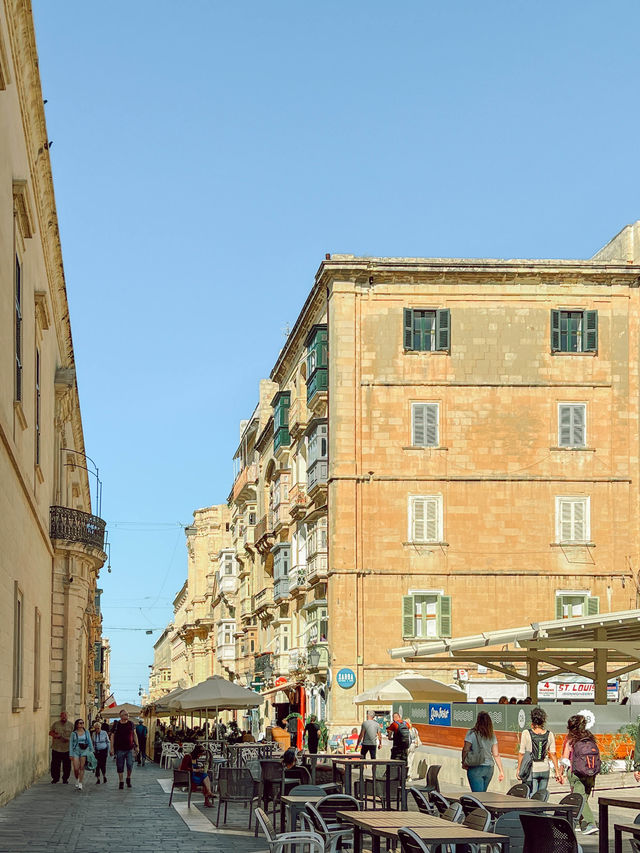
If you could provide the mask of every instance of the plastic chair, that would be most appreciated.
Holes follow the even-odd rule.
[[[465,815],[463,825],[470,828],[484,832],[489,829],[491,822],[491,814],[483,807],[474,809]],[[481,846],[475,843],[461,843],[455,845],[455,853],[479,853]]]
[[[529,786],[525,783],[514,784],[507,792],[507,795],[516,797],[525,798],[529,798]]]
[[[530,815],[521,813],[520,818],[524,831],[524,842],[523,853],[581,853],[582,849],[577,842],[574,831],[569,822],[562,818],[552,817],[541,815]]]
[[[430,793],[433,791],[440,793],[438,778],[439,773],[441,769],[441,765],[431,765],[428,769],[426,775],[426,782],[424,786],[417,789],[424,793]]]
[[[175,788],[186,788],[188,793],[188,807],[190,807],[192,789],[191,780],[191,773],[187,770],[181,770],[173,769],[173,780],[170,795],[169,806],[171,806],[173,794]]]
[[[520,820],[520,812],[512,811],[499,816],[494,825],[491,831],[497,834],[507,835],[509,838],[509,853],[523,853],[524,841],[524,830]],[[494,846],[491,853],[501,853],[499,846]]]
[[[260,807],[255,808],[256,824],[256,836],[259,825],[267,840],[270,853],[281,853],[284,847],[290,846],[293,842],[305,845],[309,845],[311,851],[315,853],[324,853],[324,842],[318,835],[312,832],[304,831],[276,834],[273,825],[268,816]]]
[[[325,853],[335,853],[339,845],[344,841],[353,841],[353,827],[334,828],[330,828],[316,808],[311,803],[307,803],[303,814],[310,826],[313,832],[322,837],[324,844],[324,849]]]
[[[464,818],[464,813],[460,804],[458,803],[453,803],[439,816],[443,819],[455,823],[462,823]]]
[[[574,829],[580,822],[585,802],[585,796],[576,792],[564,796],[560,801],[560,805],[567,805],[571,807],[571,816]]]
[[[407,827],[398,828],[398,839],[400,843],[401,853],[431,853],[431,850],[414,831]]]
[[[160,766],[168,769],[170,761],[172,761],[176,758],[181,758],[182,754],[179,746],[177,743],[167,742],[163,742],[162,748]]]
[[[237,802],[249,804],[249,819],[248,826],[251,827],[254,804],[259,801],[259,784],[255,782],[249,771],[244,768],[235,768],[221,767],[218,782],[218,807],[215,826],[219,826],[220,809],[224,802],[224,824],[226,824],[228,802]]]
[[[360,811],[360,804],[356,798],[348,795],[340,794],[329,795],[324,797],[316,803],[315,808],[321,816],[330,830],[334,830],[339,829],[343,826],[336,815],[338,811]]]
[[[480,809],[486,810],[486,809],[481,802],[471,795],[463,795],[459,797],[459,802],[464,812],[465,817],[475,810]]]
[[[413,797],[415,803],[418,809],[418,811],[424,814],[435,816],[439,816],[439,812],[435,806],[428,802],[424,795],[417,789],[413,787],[409,787],[407,790],[407,794]]]
[[[429,792],[429,802],[433,804],[436,808],[440,815],[442,816],[447,809],[451,804],[449,800],[436,791]]]
[[[543,802],[547,802],[549,798],[549,791],[546,789],[535,791],[537,792],[531,796],[531,799]]]

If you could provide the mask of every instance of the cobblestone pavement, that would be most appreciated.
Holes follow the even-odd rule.
[[[248,812],[241,806],[229,807],[228,823],[223,832],[218,832],[212,822],[218,809],[204,809],[202,793],[192,795],[192,805],[187,816],[186,794],[178,792],[173,797],[179,808],[168,807],[169,795],[157,780],[170,778],[168,772],[149,762],[144,768],[134,767],[131,789],[119,790],[115,764],[108,762],[108,784],[96,785],[93,775],[85,776],[84,791],[75,790],[73,774],[67,785],[52,783],[48,774],[0,809],[0,853],[97,853],[216,853],[232,850],[236,853],[251,853],[267,849],[266,840],[247,832]],[[192,831],[181,816],[183,812],[192,825],[207,831]]]

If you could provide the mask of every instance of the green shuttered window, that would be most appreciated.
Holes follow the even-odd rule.
[[[556,352],[598,352],[598,311],[551,310],[551,351]]]
[[[558,592],[556,596],[555,618],[558,619],[594,616],[599,614],[599,597],[590,596],[586,594]]]
[[[443,637],[450,637],[452,633],[451,610],[451,597],[436,593],[416,593],[403,596],[402,630],[403,638],[429,639]]]
[[[450,314],[449,309],[426,310],[404,308],[404,326],[403,341],[405,350],[420,351],[444,351],[449,352],[451,347]]]

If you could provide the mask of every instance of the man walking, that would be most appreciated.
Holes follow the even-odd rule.
[[[411,742],[409,727],[398,712],[393,714],[393,723],[387,728],[387,736],[392,741],[391,760],[402,760],[407,763],[408,750]]]
[[[51,776],[51,783],[54,784],[58,782],[60,778],[60,769],[62,764],[62,780],[64,784],[68,784],[71,768],[71,761],[69,750],[70,735],[73,730],[73,724],[68,720],[67,711],[61,711],[59,719],[52,724],[49,734],[52,739]]]
[[[382,746],[381,727],[375,719],[375,715],[373,711],[368,711],[366,720],[362,723],[357,745],[361,750],[361,756],[364,760],[369,754],[372,759],[376,759],[376,754],[377,748]]]
[[[131,789],[131,776],[134,760],[134,749],[137,753],[139,748],[136,730],[129,718],[128,713],[124,710],[120,710],[120,720],[115,723],[111,735],[111,745],[110,754],[116,756],[116,768],[119,779],[119,789],[124,789],[123,771],[126,763],[127,768],[126,785]]]
[[[135,727],[138,741],[139,749],[137,756],[137,764],[144,766],[146,762],[146,745],[148,729],[144,724],[141,719],[138,719],[138,723]]]

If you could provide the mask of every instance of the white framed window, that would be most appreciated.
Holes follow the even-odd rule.
[[[439,445],[439,403],[411,403],[411,442],[413,446],[424,446],[426,447]]]
[[[558,403],[558,446],[563,447],[582,447],[586,446],[586,403]]]
[[[598,615],[599,611],[599,597],[591,596],[590,591],[560,590],[556,590],[555,618],[560,619],[577,618]]]
[[[443,540],[443,507],[441,494],[434,496],[410,496],[408,509],[409,523],[409,542],[438,542]]]
[[[556,542],[561,543],[582,543],[590,541],[590,497],[556,497]]]

